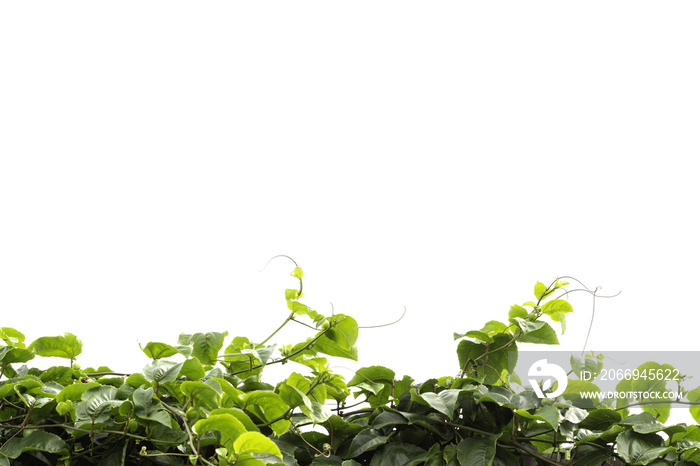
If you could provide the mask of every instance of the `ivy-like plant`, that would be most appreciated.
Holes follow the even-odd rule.
[[[458,373],[417,383],[407,375],[399,379],[391,369],[381,366],[362,367],[348,380],[330,370],[328,356],[357,360],[358,323],[346,314],[323,315],[302,303],[304,274],[297,265],[291,275],[300,281],[298,289],[284,290],[289,314],[282,324],[260,343],[238,335],[227,342],[228,332],[182,333],[175,344],[151,342],[140,348],[150,360],[140,373],[116,373],[107,367],[81,369],[75,361],[82,351],[81,341],[72,333],[40,338],[27,345],[21,331],[6,327],[0,328],[0,450],[0,465],[216,465],[261,466],[275,463],[324,466],[399,465],[458,466],[540,464],[596,465],[616,460],[618,464],[700,464],[700,426],[664,426],[670,407],[638,402],[644,412],[630,416],[628,407],[593,399],[582,407],[581,391],[596,391],[594,384],[572,378],[561,395],[553,399],[540,397],[531,389],[523,388],[514,372],[519,343],[558,344],[557,333],[546,320],[558,322],[564,331],[566,314],[574,311],[564,295],[553,296],[568,283],[559,279],[547,286],[538,282],[534,290],[534,300],[510,307],[507,322],[491,320],[480,329],[456,335]],[[310,335],[304,342],[278,346],[269,341],[291,322],[309,327]],[[299,369],[274,386],[263,380],[263,371],[268,365],[294,363]],[[596,357],[572,358],[572,374],[601,371],[603,360]],[[69,364],[41,370],[24,365],[38,355],[65,358]],[[618,388],[650,392],[667,390],[663,384],[624,380]],[[690,404],[700,401],[700,390],[682,391]],[[693,406],[690,413],[699,422],[700,411]],[[649,362],[644,369],[666,368]]]

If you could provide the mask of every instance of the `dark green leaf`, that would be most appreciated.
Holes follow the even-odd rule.
[[[384,445],[373,455],[369,466],[412,466],[424,463],[428,457],[428,453],[423,449],[415,445],[408,443],[393,442]]]
[[[485,437],[476,437],[466,438],[459,443],[457,447],[457,456],[461,466],[491,466],[496,454],[496,443],[501,434]]]
[[[57,435],[41,430],[33,430],[30,434],[25,437],[11,437],[0,449],[0,454],[12,459],[17,459],[24,451],[38,451],[50,453],[56,453],[67,452],[67,444]]]
[[[662,438],[655,434],[639,434],[631,430],[627,430],[617,436],[617,454],[630,464],[641,464],[645,465],[662,455],[674,450],[674,447],[664,447],[664,442]]]
[[[560,419],[560,415],[557,407],[553,406],[545,406],[535,410],[532,414],[524,410],[518,410],[514,411],[519,415],[528,419],[544,422],[549,427],[558,431]]]
[[[477,376],[484,377],[484,383],[489,384],[496,384],[506,379],[509,373],[513,373],[517,359],[517,347],[508,334],[497,334],[493,336],[494,343],[487,345],[464,340],[460,341],[457,351],[460,367],[465,371],[465,375],[472,377]],[[484,354],[489,353],[487,358]]]
[[[124,400],[117,400],[117,388],[110,386],[103,386],[101,385],[85,391],[82,395],[82,400],[77,406],[76,415],[79,420],[88,420],[93,423],[102,422],[108,419],[109,412],[112,407],[120,405]]]
[[[171,427],[172,423],[172,420],[169,414],[162,406],[160,402],[154,399],[153,395],[154,391],[152,387],[146,388],[148,389],[139,388],[135,390],[132,396],[133,397],[134,411],[136,416],[144,420],[159,423],[167,427]]]
[[[585,445],[581,445],[577,447],[575,455],[572,462],[571,461],[570,466],[599,466],[612,456],[612,452],[606,448],[599,446]]]
[[[614,424],[619,422],[623,417],[615,410],[604,408],[600,409],[595,409],[590,411],[587,417],[580,422],[579,427],[585,429],[596,431],[604,431]]]
[[[386,443],[389,437],[380,435],[375,429],[365,429],[356,435],[353,439],[349,448],[347,457],[354,458],[367,451],[377,448],[377,447]]]

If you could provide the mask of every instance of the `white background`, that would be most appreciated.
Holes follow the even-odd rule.
[[[278,258],[258,272],[273,255],[290,254],[306,272],[303,301],[323,313],[349,313],[365,326],[391,322],[407,308],[406,318],[392,327],[361,330],[358,364],[339,360],[335,370],[351,378],[353,367],[380,363],[419,380],[458,373],[453,333],[480,328],[488,319],[506,320],[510,305],[530,300],[534,283],[570,274],[603,294],[623,293],[615,299],[598,299],[588,350],[698,349],[698,170],[700,87],[698,4],[693,2],[216,2],[73,2],[2,3],[0,16],[0,324],[25,332],[28,340],[71,331],[83,340],[82,366],[106,364],[116,371],[139,371],[148,361],[136,342],[176,342],[180,332],[223,331],[261,341],[287,316],[283,288],[294,286],[291,261]],[[591,296],[577,294],[562,349],[581,350],[591,317]],[[277,343],[295,343],[308,334],[299,326],[276,336]]]

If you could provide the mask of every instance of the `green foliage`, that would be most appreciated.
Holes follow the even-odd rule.
[[[119,374],[106,367],[81,369],[73,363],[82,352],[82,342],[73,334],[40,338],[27,345],[23,333],[3,326],[0,332],[0,466],[46,464],[75,465],[228,465],[259,466],[268,464],[357,466],[362,465],[425,465],[429,466],[518,465],[528,456],[540,464],[598,465],[612,458],[631,464],[700,464],[700,426],[664,425],[670,410],[668,404],[650,403],[643,398],[625,401],[642,407],[643,413],[629,416],[628,404],[582,398],[581,391],[601,392],[582,375],[602,372],[603,356],[571,357],[571,379],[558,398],[540,398],[514,375],[519,343],[558,345],[558,334],[545,318],[561,324],[562,333],[566,330],[565,315],[574,311],[571,305],[554,292],[568,284],[557,279],[549,287],[539,281],[534,288],[535,300],[511,306],[504,321],[490,320],[481,328],[453,334],[457,342],[456,374],[416,383],[410,376],[398,377],[388,366],[361,367],[349,381],[330,370],[329,358],[357,359],[358,323],[345,313],[326,316],[301,303],[304,272],[297,266],[291,275],[299,281],[299,289],[285,289],[285,301],[291,313],[267,339],[257,343],[241,335],[228,339],[228,332],[182,333],[175,344],[150,342],[140,347],[149,361],[139,373]],[[277,346],[267,342],[286,326],[297,322],[311,329],[305,341]],[[621,381],[617,389],[657,395],[669,391],[663,380],[641,379]],[[289,363],[297,369],[273,386],[262,379],[266,366]],[[71,365],[38,370],[22,365],[38,356],[68,359]],[[652,374],[671,367],[649,361],[637,369]],[[689,404],[700,402],[700,387],[686,392]],[[700,421],[700,409],[691,404],[690,414]]]

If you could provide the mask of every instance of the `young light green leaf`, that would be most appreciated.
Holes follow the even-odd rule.
[[[270,422],[285,415],[290,407],[282,399],[279,394],[271,392],[257,390],[244,394],[243,399],[244,409],[258,417],[266,422]],[[290,422],[284,419],[280,419],[271,425],[273,430],[277,435],[281,435],[288,429]]]
[[[266,436],[258,432],[247,432],[240,435],[233,443],[234,450],[237,454],[256,453],[268,453],[282,459],[282,455],[279,447]]]
[[[23,348],[27,347],[24,345],[25,337],[22,333],[13,328],[9,327],[0,327],[0,337],[5,343],[8,346],[19,348]]]
[[[538,281],[535,286],[534,289],[534,293],[537,300],[539,301],[544,298],[546,291],[547,293],[547,287],[542,283]]]
[[[541,308],[543,313],[549,315],[556,313],[566,313],[573,312],[573,308],[571,304],[567,301],[562,299],[556,299],[546,302]]]
[[[87,383],[81,383],[69,385],[62,389],[60,393],[57,395],[56,400],[58,402],[73,400],[81,400],[83,393],[95,387],[101,386],[96,382],[91,382]]]
[[[201,436],[209,430],[216,430],[227,436],[231,440],[235,440],[241,435],[247,432],[247,430],[241,421],[234,415],[227,413],[221,413],[217,414],[210,414],[206,419],[202,419],[196,422],[194,426],[194,429],[197,434]]]
[[[323,330],[317,334],[318,339],[313,344],[313,349],[317,351],[332,356],[336,356],[356,360],[358,357],[355,345],[358,335],[358,324],[353,318],[342,314],[336,314],[333,318],[332,327],[327,330]]]

